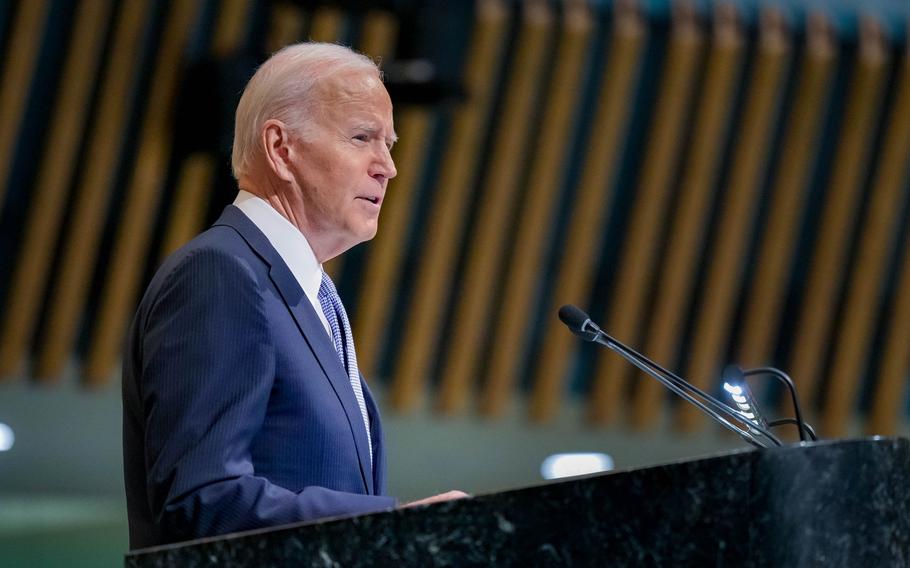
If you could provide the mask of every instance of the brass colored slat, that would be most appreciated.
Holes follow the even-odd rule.
[[[614,179],[623,147],[622,138],[628,129],[635,86],[645,46],[647,29],[633,2],[623,1],[616,4],[607,56],[602,72],[603,78],[580,183],[571,213],[570,228],[563,251],[563,257],[556,275],[555,296],[552,313],[563,303],[585,304],[591,295],[598,255],[597,236],[593,229],[603,226],[608,217]],[[555,413],[564,383],[566,364],[578,340],[560,323],[552,322],[547,325],[542,351],[534,371],[529,412],[533,421],[545,421]],[[499,413],[501,402],[492,398],[485,411],[489,413]]]
[[[378,358],[384,343],[392,305],[388,300],[388,291],[397,289],[406,244],[405,240],[413,208],[412,197],[417,189],[420,171],[425,159],[431,114],[428,110],[420,108],[406,108],[397,112],[397,129],[400,133],[400,139],[393,150],[393,157],[398,169],[398,176],[389,185],[383,204],[380,231],[371,243],[365,269],[365,277],[361,279],[357,312],[353,319],[357,344],[358,366],[366,377],[375,376]],[[398,29],[396,19],[386,11],[372,10],[367,14],[363,24],[360,51],[380,62],[393,55]]]
[[[696,321],[693,347],[686,377],[700,388],[707,389],[716,375],[730,329],[737,296],[741,287],[740,270],[755,220],[756,204],[770,150],[771,135],[779,113],[779,100],[784,86],[790,58],[790,42],[780,15],[775,9],[769,9],[762,13],[759,43],[747,95],[742,122],[734,145],[729,182],[723,195],[719,229],[711,247],[711,258],[705,283],[703,308]],[[681,429],[691,430],[702,424],[704,418],[693,405],[680,405],[678,416]]]
[[[26,356],[29,342],[35,330],[41,301],[48,284],[47,278],[63,216],[68,186],[75,169],[80,144],[86,128],[88,108],[97,70],[100,64],[103,35],[99,31],[105,28],[111,12],[111,2],[106,0],[80,4],[76,9],[74,30],[60,82],[67,87],[60,90],[51,123],[51,135],[39,167],[34,199],[29,215],[20,261],[16,268],[0,337],[0,377],[18,372]]]
[[[736,13],[731,4],[721,4],[716,14],[712,46],[708,56],[704,85],[693,122],[694,129],[680,187],[678,201],[658,286],[644,352],[657,361],[668,365],[679,348],[679,338],[683,336],[686,313],[696,282],[697,259],[704,242],[712,192],[718,173],[723,149],[725,129],[729,120],[741,71],[744,40]],[[660,415],[665,388],[657,382],[647,378],[637,385],[633,409],[633,424],[639,428],[651,426]]]
[[[312,41],[321,42],[338,42],[345,22],[345,16],[342,10],[336,7],[324,6],[317,9],[313,15],[311,24],[310,37]]]
[[[504,51],[504,42],[508,16],[502,0],[480,0],[477,5],[475,26],[466,62],[465,87],[468,98],[453,114],[452,129],[441,165],[440,177],[431,206],[430,223],[425,234],[422,261],[417,270],[415,292],[409,311],[410,315],[405,326],[404,348],[395,364],[391,397],[393,406],[400,411],[412,407],[422,393],[436,345],[441,335],[441,321],[448,288],[454,276],[457,248],[470,194],[470,185],[479,164],[478,150],[482,141],[484,124],[490,114],[497,70]]]
[[[397,35],[397,25],[393,16],[386,11],[372,10],[365,17],[359,51],[381,62],[383,58],[391,56]],[[358,309],[359,313],[367,310],[368,318],[375,316],[380,319],[368,319],[362,334],[358,334],[358,366],[368,374],[372,374],[375,355],[381,343],[382,333],[374,331],[376,325],[387,321],[381,312],[387,308],[372,304],[365,310]],[[420,112],[413,114],[406,110],[398,113],[399,129],[403,132],[421,136],[420,140],[402,141],[406,149],[398,149],[397,154],[406,151],[413,162],[407,165],[396,159],[399,169],[413,167],[423,162],[423,138],[428,124],[424,122],[426,115]],[[384,244],[371,243],[371,258],[375,249],[392,246],[392,239],[400,239],[396,227],[389,229],[395,223],[407,223],[407,209],[397,212],[398,207],[406,208],[409,197],[392,196],[392,201],[384,205],[382,227],[378,243],[388,243]],[[339,12],[337,22],[325,15],[320,22],[318,13],[313,29],[324,29],[319,33],[328,38],[331,33],[336,37],[330,41],[340,41],[341,17]],[[326,263],[325,270],[336,280],[340,278],[345,258],[342,254]],[[408,175],[414,172],[402,171],[407,180],[407,185],[401,181],[401,175],[391,188],[393,192],[410,194],[415,179]],[[377,292],[372,283],[362,287],[361,293],[374,299],[366,301],[386,301],[376,298]],[[383,268],[373,268],[382,272],[391,284],[395,281],[391,273],[396,267],[390,266]],[[383,250],[378,256],[390,261],[398,256],[397,252]]]
[[[94,120],[88,143],[84,171],[76,189],[76,200],[64,242],[66,249],[63,255],[62,265],[50,302],[49,321],[33,374],[40,380],[58,379],[70,354],[88,291],[106,211],[102,204],[107,203],[116,172],[120,145],[124,137],[130,105],[130,89],[141,53],[140,45],[148,4],[148,0],[139,0],[122,4],[100,96],[99,114]]]
[[[820,227],[812,257],[804,300],[798,320],[794,354],[790,364],[791,374],[805,400],[813,400],[820,364],[824,359],[833,316],[837,310],[838,292],[848,260],[849,238],[856,221],[856,213],[859,205],[888,74],[888,51],[879,31],[873,31],[872,24],[866,22],[861,28],[861,39],[844,116],[849,117],[843,124],[822,212]],[[842,416],[825,413],[823,431],[827,436],[840,431],[842,423],[835,422]],[[849,397],[849,384],[831,382],[826,390],[829,397]]]
[[[200,231],[213,181],[215,165],[211,154],[199,152],[189,156],[182,165],[177,183],[173,207],[173,212],[161,250],[161,258],[165,257],[173,252]]]
[[[644,156],[641,176],[623,247],[609,320],[610,334],[634,342],[641,332],[639,322],[645,318],[645,304],[651,276],[655,269],[660,238],[669,202],[675,174],[684,146],[686,119],[693,96],[703,45],[703,37],[691,5],[679,2],[675,15],[653,120],[650,127],[648,147]],[[588,410],[590,420],[595,423],[607,423],[615,417],[628,373],[628,364],[613,353],[602,352],[598,357]]]
[[[302,37],[305,23],[304,15],[300,7],[289,1],[281,1],[273,4],[270,16],[270,25],[266,41],[267,51],[272,54],[285,46],[298,41]]]
[[[397,289],[401,276],[408,227],[414,207],[413,196],[416,192],[420,174],[425,158],[432,111],[422,108],[410,108],[403,111],[399,127],[400,139],[394,148],[394,157],[399,173],[395,180],[390,184],[383,202],[381,228],[377,236],[371,244],[355,319],[358,366],[366,377],[375,376],[378,358],[385,339],[392,306],[389,300],[389,291]]]
[[[242,43],[243,37],[247,30],[250,12],[252,5],[251,0],[222,0],[216,23],[215,30],[211,45],[211,52],[217,58],[224,58],[234,53]]]
[[[897,433],[908,369],[910,369],[910,350],[906,349],[910,342],[910,246],[905,245],[904,258],[897,288],[897,297],[894,308],[889,311],[884,346],[881,355],[881,367],[874,391],[870,416],[866,428],[868,434],[892,435]],[[907,173],[907,158],[910,154],[910,45],[904,53],[895,87],[894,100],[881,150],[881,161],[876,173],[875,187],[885,188],[898,183]],[[882,188],[882,192],[894,190]]]
[[[5,117],[0,123],[0,209],[2,211],[18,134],[27,102],[27,97],[32,84],[43,35],[43,26],[49,10],[49,0],[36,0],[20,3],[17,14],[11,25],[11,36],[0,79],[0,116]]]
[[[107,275],[99,314],[84,368],[84,375],[89,384],[100,384],[108,380],[119,355],[123,337],[147,252],[154,214],[157,209],[167,171],[172,140],[171,121],[184,48],[196,17],[198,4],[191,2],[178,2],[172,6],[164,32],[152,80],[148,106],[140,136],[137,158],[126,196],[126,203],[121,217],[110,270]]]
[[[372,58],[381,60],[392,55],[399,30],[397,21],[391,13],[381,10],[372,10],[367,13],[363,24],[359,50]]]
[[[345,21],[345,15],[340,8],[324,6],[316,9],[312,17],[310,35],[311,41],[336,43],[340,41]],[[339,281],[343,270],[344,254],[325,263],[324,269],[334,281]]]
[[[837,339],[833,342],[834,356],[827,399],[824,408],[823,431],[842,435],[852,408],[856,407],[856,392],[870,348],[890,253],[900,229],[899,220],[906,177],[910,163],[910,123],[908,111],[909,92],[898,92],[895,103],[904,107],[896,107],[887,125],[871,192],[869,204],[862,227],[855,266],[850,271],[843,316]],[[861,39],[881,48],[884,54],[891,52],[881,38],[876,37],[881,33],[867,21],[862,21]],[[877,121],[881,98],[869,100],[869,105],[874,105],[871,120]],[[866,140],[869,146],[873,143],[871,136]]]
[[[547,227],[554,224],[553,216],[568,153],[572,146],[570,138],[575,111],[581,106],[583,69],[594,24],[585,2],[566,1],[561,35],[554,62],[555,67],[546,96],[546,106],[542,115],[542,129],[533,156],[524,208],[520,214],[517,240],[520,244],[508,261],[506,288],[492,336],[497,338],[497,349],[493,351],[481,398],[481,410],[489,415],[504,406],[517,379],[521,359],[525,356],[524,339],[534,307],[534,294],[547,249]],[[440,403],[447,411],[457,410],[464,402],[465,388],[453,393]]]
[[[510,226],[529,140],[539,77],[546,63],[548,36],[555,20],[546,4],[535,0],[524,3],[525,14],[504,102],[502,122],[497,126],[488,173],[481,189],[474,233],[469,239],[465,276],[457,297],[451,340],[446,342],[437,406],[443,412],[455,412],[466,398],[480,357],[485,336],[486,316],[492,304],[495,283],[500,273],[507,234],[505,228]]]
[[[216,157],[209,152],[199,151],[186,158],[181,165],[172,207],[160,253],[163,258],[187,242],[203,229],[205,215],[212,191],[217,166]],[[223,59],[240,49],[246,30],[245,24],[252,8],[251,0],[228,0],[218,16],[210,51],[213,57]],[[273,6],[273,26],[269,34],[269,43],[282,38],[281,34],[293,34],[295,23],[301,26],[297,30],[298,38],[302,28],[302,16],[299,8],[295,8],[297,17],[296,23],[293,11],[281,2]],[[281,23],[276,22],[278,14],[283,18]]]
[[[882,354],[881,367],[873,395],[871,415],[865,429],[869,434],[888,435],[897,434],[905,406],[908,370],[910,370],[910,350],[906,349],[910,341],[910,244],[905,243],[903,260],[896,293],[895,305],[887,316],[886,338]]]
[[[779,164],[771,188],[771,202],[767,221],[760,241],[756,273],[761,275],[751,283],[752,288],[746,302],[743,331],[737,362],[746,367],[758,367],[771,364],[773,342],[780,323],[783,310],[785,288],[795,250],[800,218],[804,209],[813,160],[823,124],[822,118],[832,81],[837,55],[831,31],[824,17],[814,13],[809,19],[806,46],[798,77],[798,84],[783,138]]]
[[[180,167],[180,172],[175,190],[173,205],[160,252],[160,258],[164,258],[191,239],[203,229],[204,219],[213,187],[216,165],[214,156],[207,152],[195,152],[184,160]]]

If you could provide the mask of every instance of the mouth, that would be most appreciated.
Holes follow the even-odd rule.
[[[382,197],[380,196],[360,196],[356,199],[359,199],[367,201],[373,204],[374,205],[380,205],[382,201]]]

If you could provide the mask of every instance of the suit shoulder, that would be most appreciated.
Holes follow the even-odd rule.
[[[194,288],[206,288],[209,292],[217,295],[220,288],[239,292],[241,288],[261,282],[268,275],[268,268],[234,229],[224,226],[215,226],[202,233],[167,257],[156,272],[149,285],[143,300],[143,304],[153,301],[165,289],[187,285]]]
[[[185,258],[199,254],[210,254],[243,255],[249,252],[249,247],[241,236],[233,228],[222,225],[216,225],[201,233],[169,255],[162,264],[161,268],[165,269],[170,266],[178,265],[183,262]]]

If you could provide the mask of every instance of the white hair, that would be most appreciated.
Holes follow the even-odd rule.
[[[276,119],[286,124],[299,135],[306,136],[308,121],[318,100],[315,87],[325,79],[345,72],[362,71],[375,74],[382,78],[377,64],[367,57],[341,45],[327,43],[307,42],[286,46],[272,55],[266,62],[261,65],[245,87],[236,111],[234,140],[232,151],[232,168],[234,177],[238,179],[248,173],[253,159],[262,152],[260,138],[263,125],[268,119]]]

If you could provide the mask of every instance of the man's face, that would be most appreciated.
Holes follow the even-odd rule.
[[[388,182],[397,173],[389,151],[395,139],[391,101],[383,85],[377,76],[360,71],[340,76],[321,86],[320,103],[315,106],[305,135],[292,138],[296,150],[291,164],[300,206],[294,215],[300,220],[300,227],[320,261],[325,261],[359,243],[373,238],[377,230],[379,213]]]

